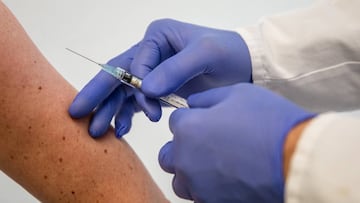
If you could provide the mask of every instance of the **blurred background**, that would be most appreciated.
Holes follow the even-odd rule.
[[[310,5],[313,0],[299,0],[295,1],[283,0],[224,0],[220,1],[198,0],[180,0],[176,1],[162,0],[143,1],[137,0],[126,1],[122,0],[63,0],[59,1],[37,0],[4,0],[4,2],[16,16],[34,42],[49,61],[66,80],[79,90],[99,71],[99,67],[84,60],[65,50],[66,46],[100,62],[105,62],[122,52],[141,39],[148,25],[154,20],[162,18],[171,18],[196,24],[223,29],[235,29],[239,27],[255,24],[262,17],[292,10]],[[176,197],[172,190],[171,184],[172,176],[162,171],[158,164],[157,158],[158,152],[162,145],[173,138],[168,128],[168,119],[173,109],[166,109],[161,120],[157,123],[150,122],[142,112],[134,116],[133,126],[129,134],[124,137],[134,149],[154,179],[171,202],[180,203],[190,202]],[[25,190],[0,171],[0,203],[20,202],[25,203],[35,203],[39,202]]]

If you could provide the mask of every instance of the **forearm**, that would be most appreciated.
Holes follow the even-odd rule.
[[[68,116],[67,109],[76,92],[51,66],[36,48],[15,19],[2,3],[0,3],[0,64],[0,90],[1,94],[0,111],[1,115],[0,120],[0,169],[20,184],[41,201],[48,202],[70,201],[93,202],[162,202],[166,200],[135,154],[124,140],[117,140],[111,135],[95,140],[89,137],[87,131],[88,119],[75,121]],[[113,134],[110,130],[108,134]]]

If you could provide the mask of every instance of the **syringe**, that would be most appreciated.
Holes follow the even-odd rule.
[[[68,48],[65,48],[69,51],[90,61],[102,67],[102,71],[103,70],[110,74],[119,80],[123,83],[129,86],[134,88],[141,89],[142,81],[141,79],[131,74],[125,70],[119,67],[116,67],[106,64],[99,63],[72,50]],[[186,108],[188,107],[187,102],[185,99],[175,94],[171,94],[163,97],[158,98],[166,104],[167,104],[176,108]]]

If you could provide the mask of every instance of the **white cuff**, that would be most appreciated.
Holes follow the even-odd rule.
[[[266,67],[267,61],[266,57],[265,56],[263,44],[260,42],[262,41],[261,36],[258,25],[254,25],[246,27],[240,28],[236,30],[241,36],[247,45],[248,47],[251,59],[252,67],[252,78],[254,83],[262,86],[266,86],[266,80],[263,79],[269,75]]]
[[[358,191],[360,187],[360,163],[358,157],[360,150],[359,146],[360,142],[360,112],[346,113],[329,113],[321,115],[316,118],[307,126],[298,142],[296,149],[291,162],[288,179],[286,185],[285,199],[287,203],[325,202],[327,203],[346,202],[360,202],[360,194]],[[356,116],[348,116],[350,115],[358,115]]]

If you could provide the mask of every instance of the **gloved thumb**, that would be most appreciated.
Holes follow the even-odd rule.
[[[213,106],[219,103],[224,100],[224,98],[228,96],[230,91],[228,90],[233,87],[219,87],[221,88],[216,88],[208,90],[195,94],[189,96],[187,100],[187,102],[190,108],[208,108]],[[226,88],[226,90],[223,89]]]
[[[158,160],[160,165],[163,170],[169,173],[175,173],[173,160],[173,145],[172,141],[170,141],[164,145],[160,150],[158,157]]]

